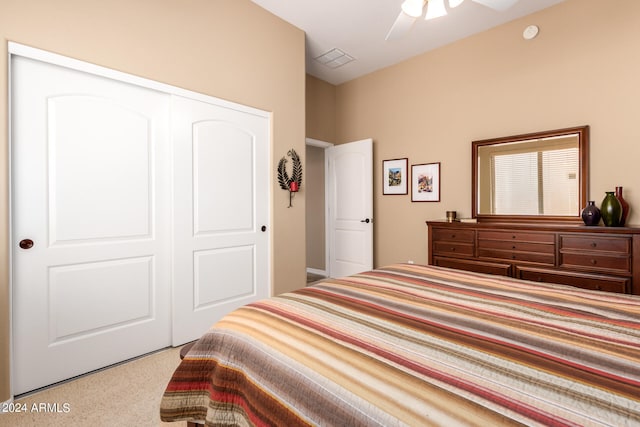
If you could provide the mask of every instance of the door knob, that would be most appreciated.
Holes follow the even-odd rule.
[[[34,246],[34,242],[30,239],[24,239],[19,242],[19,244],[20,248],[25,249],[29,249],[33,247]]]
[[[261,231],[263,232],[266,232],[267,227],[264,225],[261,227]]]
[[[365,219],[360,221],[361,222],[366,223],[370,223],[370,219],[368,218]]]

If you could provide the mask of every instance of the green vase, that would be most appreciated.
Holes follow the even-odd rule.
[[[600,210],[602,219],[605,226],[615,227],[620,225],[621,218],[622,214],[622,207],[620,203],[616,197],[614,191],[607,191],[605,197],[602,202]]]

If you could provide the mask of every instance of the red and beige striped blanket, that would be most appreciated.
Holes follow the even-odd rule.
[[[532,283],[429,266],[395,265],[340,279],[334,279],[242,307],[223,318],[197,342],[173,375],[161,401],[161,418],[166,421],[199,420],[209,425],[345,426],[460,425],[640,426],[640,297],[583,290],[571,287]]]

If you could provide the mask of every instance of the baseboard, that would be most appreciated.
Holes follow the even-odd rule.
[[[306,268],[306,272],[309,273],[319,275],[326,277],[327,277],[327,275],[326,271],[318,269],[312,268]]]

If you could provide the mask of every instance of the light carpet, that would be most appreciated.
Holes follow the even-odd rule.
[[[49,427],[102,426],[115,427],[144,426],[161,426],[184,427],[186,423],[164,423],[160,421],[159,414],[160,401],[165,388],[173,372],[180,362],[178,348],[164,350],[45,389],[16,400],[15,404],[26,405],[27,412],[19,413],[0,413],[0,426],[44,426]]]

